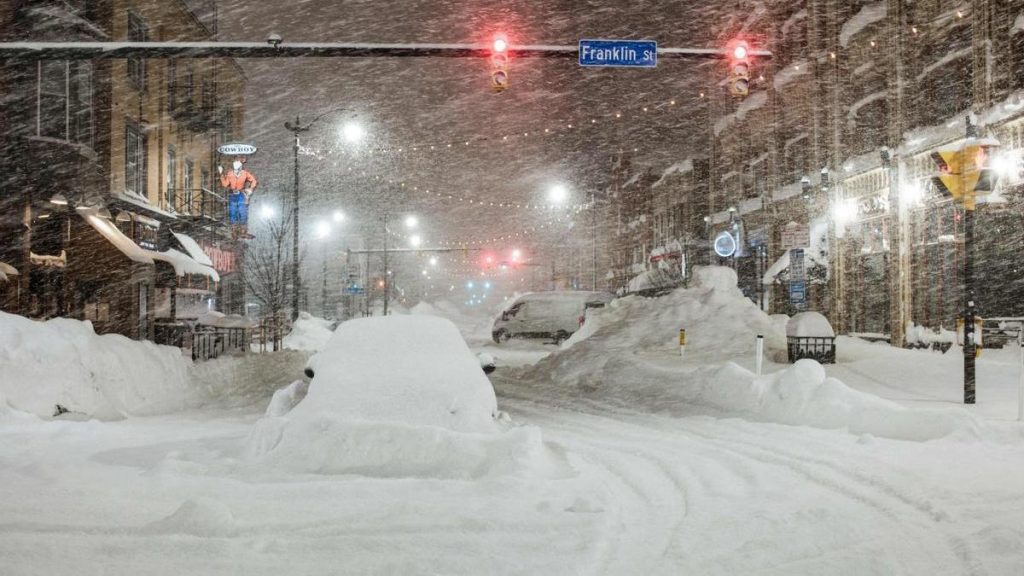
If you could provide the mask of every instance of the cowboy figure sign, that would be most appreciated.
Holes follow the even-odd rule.
[[[222,166],[218,166],[218,171],[222,187],[228,189],[229,195],[228,203],[230,224],[239,227],[243,236],[247,234],[246,228],[250,199],[258,184],[257,180],[254,175],[243,167],[245,156],[237,156],[233,163],[232,170],[225,173]]]

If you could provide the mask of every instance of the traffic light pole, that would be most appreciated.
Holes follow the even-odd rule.
[[[964,264],[965,308],[963,353],[964,357],[964,404],[975,404],[976,364],[976,357],[977,353],[975,333],[974,243],[975,214],[973,209],[964,209],[964,231],[965,245]]]

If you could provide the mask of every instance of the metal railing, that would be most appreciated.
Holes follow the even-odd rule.
[[[227,201],[225,197],[205,188],[195,189],[174,189],[169,192],[170,201],[169,206],[176,214],[215,221],[225,223],[227,218]]]

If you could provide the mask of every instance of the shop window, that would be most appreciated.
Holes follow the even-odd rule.
[[[151,250],[156,250],[158,241],[158,232],[157,228],[140,221],[136,220],[134,224],[134,233],[132,236],[133,239],[140,247]]]

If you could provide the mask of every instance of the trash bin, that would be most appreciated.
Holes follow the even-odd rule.
[[[807,358],[815,360],[823,364],[836,362],[835,334],[827,319],[818,312],[802,312],[794,316],[788,321],[786,329],[787,335],[787,343],[788,361],[793,364],[798,360]]]

